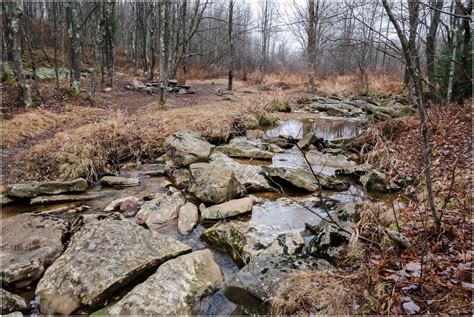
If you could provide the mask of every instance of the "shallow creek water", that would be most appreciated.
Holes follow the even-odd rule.
[[[288,200],[279,199],[281,195],[274,193],[256,193],[262,202],[254,206],[252,213],[239,217],[238,220],[250,222],[254,225],[267,225],[277,231],[298,229],[304,232],[306,223],[316,225],[324,215],[323,211],[314,206],[316,195],[295,194],[293,199],[310,206],[313,212]],[[85,206],[84,212],[95,212],[100,211],[114,199],[130,196],[142,198],[164,189],[163,183],[167,181],[167,177],[154,177],[146,175],[144,167],[132,171],[124,172],[123,176],[136,177],[140,179],[140,185],[135,187],[115,188],[96,186],[89,189],[83,195],[95,194],[101,196],[92,200],[69,203],[46,205],[31,206],[26,203],[3,207],[2,216],[8,217],[25,212],[61,214],[74,207]],[[361,132],[361,120],[326,117],[314,117],[309,119],[291,119],[283,122],[277,127],[266,132],[267,136],[291,136],[295,138],[301,138],[305,133],[314,132],[317,136],[331,141],[343,138],[352,138]],[[213,253],[215,259],[223,271],[226,280],[230,279],[240,269],[229,255],[209,245],[200,238],[202,233],[211,223],[201,223],[189,236],[180,235],[177,230],[177,220],[157,230],[162,233],[173,237],[188,245],[194,250],[209,248]],[[240,164],[271,165],[276,167],[307,168],[307,164],[301,153],[296,149],[288,149],[281,153],[275,154],[272,161],[252,160],[237,160]],[[224,314],[235,311],[236,305],[228,301],[220,291],[213,296],[205,313]],[[335,192],[325,191],[322,195],[343,203],[363,198],[362,190],[357,186],[351,186],[346,192]],[[329,175],[333,174],[336,167],[331,167],[330,161],[327,166],[320,166],[322,172]],[[20,294],[31,299],[32,291],[27,291]],[[308,242],[310,237],[303,235]],[[72,218],[78,214],[70,214]],[[391,195],[387,200],[394,199]]]

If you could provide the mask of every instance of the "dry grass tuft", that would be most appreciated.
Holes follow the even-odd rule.
[[[57,113],[41,109],[37,109],[17,115],[12,120],[6,120],[1,123],[1,137],[3,141],[3,147],[7,148],[12,145],[48,132],[55,128],[72,122],[76,125],[79,125],[94,121],[105,112],[103,109],[97,108],[74,106],[66,106],[63,113]]]
[[[154,103],[144,107],[132,116],[128,117],[120,112],[110,115],[108,119],[100,123],[88,124],[56,134],[51,139],[43,141],[27,150],[18,154],[15,158],[16,166],[22,167],[16,170],[12,170],[9,176],[10,181],[58,179],[68,179],[78,177],[84,177],[92,181],[107,173],[117,172],[119,164],[128,161],[153,159],[163,154],[163,143],[166,137],[178,130],[188,129],[196,131],[213,143],[225,142],[232,136],[243,132],[242,128],[254,128],[268,126],[276,122],[276,118],[270,111],[265,103],[259,103],[254,100],[238,104],[229,104],[224,108],[211,103],[205,106],[187,108],[184,112],[182,108],[161,109]]]
[[[347,279],[340,275],[337,275],[330,272],[320,271],[300,271],[295,273],[289,278],[288,287],[284,293],[274,298],[271,304],[271,313],[277,315],[306,315],[310,314],[323,315],[348,315],[353,313],[352,305],[358,293],[354,291],[354,286],[346,283]]]
[[[360,80],[357,75],[333,75],[323,78],[317,82],[317,90],[324,94],[347,97],[356,94],[367,93],[370,95],[376,96],[380,98],[384,98],[395,95],[399,95],[403,93],[403,87],[402,78],[400,74],[390,75],[379,73],[373,73],[368,75],[368,91],[366,92],[364,87],[360,87]]]

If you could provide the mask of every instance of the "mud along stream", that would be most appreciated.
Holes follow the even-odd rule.
[[[215,147],[192,132],[177,133],[167,140],[167,154],[159,161],[152,164],[127,164],[116,177],[108,178],[87,189],[66,183],[22,185],[11,185],[3,197],[2,275],[6,296],[16,304],[15,310],[39,314],[103,313],[166,314],[196,313],[229,315],[266,311],[268,301],[284,289],[284,278],[297,269],[331,269],[339,250],[350,236],[358,204],[375,199],[383,204],[394,202],[396,187],[374,168],[360,162],[355,154],[346,151],[340,144],[360,133],[366,115],[330,117],[320,112],[294,112],[276,127],[266,131],[247,131],[247,135],[234,138],[229,143]],[[330,241],[338,227],[345,228],[336,242]],[[328,226],[328,212],[339,222],[338,226]],[[318,178],[317,182],[308,166],[308,161]]]

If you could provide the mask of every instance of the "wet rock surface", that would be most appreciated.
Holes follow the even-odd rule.
[[[203,238],[210,243],[227,251],[236,262],[243,264],[248,263],[257,256],[261,254],[294,254],[301,250],[304,244],[303,238],[301,235],[301,230],[280,230],[271,226],[263,224],[253,224],[248,222],[236,221],[228,221],[219,223],[208,229],[203,234]]]
[[[112,201],[105,207],[103,211],[106,212],[110,212],[119,210],[125,214],[130,214],[134,212],[136,212],[131,216],[134,216],[138,211],[140,207],[143,203],[141,200],[135,197],[131,196],[127,196],[127,197],[120,198]]]
[[[319,187],[316,183],[316,181],[313,175],[311,175],[309,171],[303,169],[279,168],[264,166],[262,166],[264,174],[270,178],[274,179],[274,178],[283,180],[298,188],[311,192],[317,191]]]
[[[98,193],[94,193],[90,194],[83,194],[77,195],[67,194],[51,195],[47,195],[37,196],[31,199],[30,202],[31,205],[35,205],[48,204],[59,203],[79,201],[86,201],[90,200],[97,199],[104,196],[104,194]]]
[[[364,175],[370,171],[375,168],[370,164],[368,163],[363,163],[365,164],[356,165],[348,167],[342,168],[340,168],[335,171],[336,175],[349,176],[356,177],[360,177]]]
[[[60,256],[64,249],[63,240],[70,224],[66,221],[55,217],[38,216],[27,213],[5,219],[2,222],[2,250],[1,257],[3,281],[18,288],[23,288],[40,279],[45,269],[56,259]]]
[[[36,294],[40,299],[41,312],[48,314],[70,314],[80,307],[93,308],[102,303],[114,292],[118,290],[140,275],[154,269],[167,260],[173,258],[190,251],[189,247],[175,240],[152,231],[144,229],[127,221],[117,220],[88,221],[79,231],[74,234],[68,247],[61,257],[50,266],[38,284]]]
[[[239,215],[252,211],[253,204],[253,200],[248,197],[244,198],[232,200],[227,202],[209,207],[205,207],[202,203],[200,207],[201,216],[205,219],[210,219],[215,220],[222,219]]]
[[[230,158],[222,153],[216,152],[211,155],[211,159],[214,163],[230,168],[234,173],[234,175],[238,182],[242,184],[247,192],[270,191],[274,191],[271,185],[268,181],[262,174],[262,167],[258,165],[250,165],[242,164]]]
[[[368,191],[372,191],[384,193],[395,191],[400,189],[400,187],[392,182],[381,172],[375,169],[370,170],[361,177],[360,180],[362,184]]]
[[[321,174],[317,174],[317,180],[310,170],[299,168],[295,168],[273,167],[263,166],[263,170],[264,174],[278,183],[280,179],[286,182],[297,188],[305,190],[309,192],[313,192],[318,190],[320,186],[324,189],[329,189],[339,191],[343,191],[348,189],[350,185],[347,181],[334,177]]]
[[[245,141],[234,141],[228,145],[218,146],[215,150],[221,152],[231,157],[242,158],[265,159],[272,159],[273,153],[267,150],[260,148],[249,142]]]
[[[17,295],[11,293],[7,291],[2,288],[0,291],[0,313],[3,314],[8,314],[13,312],[24,311],[28,308],[28,304],[25,299]]]
[[[81,192],[86,190],[88,185],[86,180],[82,178],[78,178],[73,180],[67,181],[37,182],[26,183],[16,184],[12,184],[7,186],[6,191],[7,195],[12,197],[19,198],[31,198],[40,195],[55,195],[63,193],[74,192]]]
[[[336,171],[340,169],[349,169],[357,164],[356,163],[343,154],[338,154],[336,155],[328,153],[323,153],[319,151],[311,150],[306,153],[306,156],[313,169],[315,173],[322,174],[328,176],[332,176],[336,175]]]
[[[189,202],[186,203],[186,204],[181,207],[180,207],[178,215],[178,229],[179,233],[184,234],[189,234],[197,224],[199,216],[198,208],[193,204]]]
[[[210,154],[214,147],[214,146],[205,140],[205,139],[194,132],[190,131],[181,131],[173,134],[165,140],[165,147],[174,164],[178,167],[185,167],[191,164],[201,162],[207,161]]]
[[[122,177],[116,176],[105,176],[100,179],[100,183],[105,186],[115,186],[120,187],[137,186],[140,184],[140,180],[137,178]]]
[[[327,261],[307,256],[276,255],[267,254],[260,256],[245,266],[237,273],[235,277],[226,283],[224,295],[234,302],[249,308],[252,312],[266,314],[269,304],[274,297],[282,293],[288,286],[287,279],[293,272],[304,269],[319,270],[331,270],[332,266]]]
[[[223,283],[223,275],[218,265],[215,263],[209,250],[200,250],[168,261],[160,266],[157,271],[144,282],[133,289],[122,299],[107,311],[112,315],[136,314],[181,315],[190,315],[199,310],[200,300],[204,297],[211,295],[221,287]]]

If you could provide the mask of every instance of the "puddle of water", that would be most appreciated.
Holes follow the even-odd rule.
[[[353,119],[336,117],[317,117],[319,118],[295,119],[291,119],[283,122],[277,127],[266,132],[266,136],[273,137],[283,136],[287,137],[289,136],[300,139],[307,133],[312,132],[317,136],[326,140],[332,140],[356,137],[361,131],[360,125],[362,121]]]

